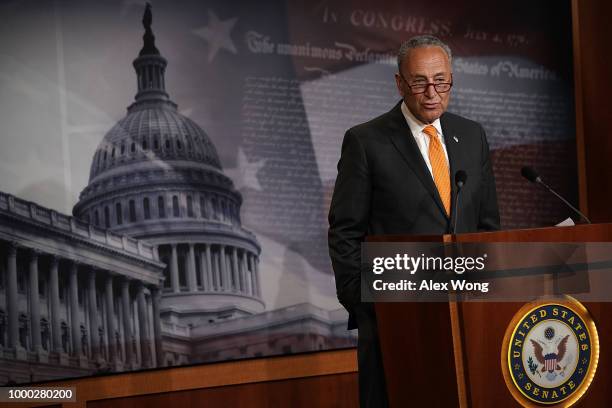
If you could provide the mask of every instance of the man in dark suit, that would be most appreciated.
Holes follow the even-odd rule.
[[[418,36],[402,44],[398,54],[398,73],[394,76],[402,100],[390,111],[368,122],[349,129],[344,137],[336,182],[329,214],[329,250],[335,274],[337,293],[340,302],[349,312],[349,329],[359,328],[358,353],[360,401],[361,407],[386,407],[388,403],[373,304],[360,302],[360,245],[368,234],[438,234],[498,230],[500,225],[495,185],[485,132],[479,123],[445,112],[448,105],[452,83],[451,52],[448,46],[433,36]],[[467,181],[461,192],[460,209],[454,208],[456,190],[454,175],[459,169],[467,173]],[[452,231],[454,217],[458,212],[457,231]]]

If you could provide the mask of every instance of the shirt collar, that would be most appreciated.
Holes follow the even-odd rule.
[[[429,124],[426,124],[417,119],[407,107],[404,101],[402,101],[401,106],[401,110],[413,135],[417,138],[423,131],[423,129]],[[434,121],[431,125],[435,127],[438,133],[438,135],[443,136],[440,120],[439,118]]]

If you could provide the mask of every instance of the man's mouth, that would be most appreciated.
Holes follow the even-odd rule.
[[[427,109],[435,109],[440,105],[437,103],[426,103],[422,105]]]

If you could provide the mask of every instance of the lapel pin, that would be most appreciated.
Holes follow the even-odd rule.
[[[457,143],[459,143],[459,139],[455,136],[453,136],[454,141]]]

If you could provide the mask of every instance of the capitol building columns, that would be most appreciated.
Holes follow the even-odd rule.
[[[232,249],[232,279],[233,283],[232,286],[232,292],[237,292],[242,291],[242,282],[240,282],[239,266],[238,261],[238,250],[235,246]]]
[[[77,358],[81,355],[80,328],[80,323],[78,299],[78,264],[73,261],[70,266],[69,275],[70,313],[72,347],[71,346],[72,356]]]
[[[99,271],[95,268],[91,268],[88,275],[88,286],[89,332],[91,354],[90,358],[95,361],[99,361],[100,355],[99,357],[100,345],[98,331],[99,324],[98,320],[97,299],[97,292],[96,277]]]
[[[165,306],[176,305],[176,299],[198,306],[202,300],[198,295],[217,295],[213,298],[221,308],[234,300],[248,309],[261,303],[257,270],[257,248],[238,241],[212,242],[195,239],[190,241],[159,243],[149,255],[154,259],[158,251],[167,262],[167,276],[170,283],[165,290],[152,282],[121,274],[107,266],[94,265],[74,251],[68,257],[54,251],[44,252],[40,249],[19,243],[0,240],[0,259],[5,291],[5,303],[0,309],[4,317],[3,346],[0,351],[5,356],[21,361],[36,361],[82,369],[110,371],[164,366],[168,361],[164,349],[165,327],[162,318]],[[163,282],[159,268],[158,282]],[[169,297],[169,303],[164,303],[164,297]]]
[[[8,325],[8,347],[14,349],[17,357],[20,346],[19,343],[19,337],[18,302],[17,265],[17,246],[13,243],[11,243],[8,248],[7,265],[7,291]]]
[[[196,271],[195,252],[193,243],[189,243],[188,246],[187,270],[187,281],[188,289],[191,293],[197,291]]]
[[[155,342],[154,346],[155,348],[156,366],[158,367],[165,366],[165,362],[163,356],[162,338],[161,319],[159,318],[160,314],[161,296],[161,290],[157,287],[152,287],[151,290],[152,303],[153,321],[153,330]]]
[[[203,287],[204,291],[213,291],[213,274],[212,267],[211,248],[211,244],[204,244],[204,251],[200,252],[201,258],[200,264],[202,267],[202,277]]]
[[[248,253],[246,250],[242,250],[241,263],[241,272],[242,290],[248,295],[252,295],[251,290],[252,285],[251,282],[251,276],[252,276],[249,272],[247,261]]]
[[[153,297],[152,292],[150,287],[143,284],[146,304],[147,337],[147,349],[149,356],[149,367],[156,367],[157,365],[156,349],[155,348],[154,325],[153,321],[154,317],[153,312]]]
[[[222,284],[223,290],[227,292],[231,291],[230,277],[230,273],[228,261],[226,251],[226,245],[220,245],[220,252],[221,268]]]
[[[6,247],[4,252],[0,251],[0,271],[4,271],[5,304],[0,304],[0,309],[6,317],[1,335],[0,355],[20,361],[35,361],[82,368],[134,369],[155,367],[163,362],[161,350],[161,328],[159,319],[161,292],[159,288],[149,282],[121,277],[108,270],[19,245],[0,241],[0,247]],[[137,330],[134,334],[134,324]]]
[[[56,255],[51,257],[49,276],[49,295],[50,299],[51,325],[52,336],[51,337],[51,352],[60,353],[62,349],[61,341],[60,310],[59,283],[59,259]]]
[[[170,274],[172,291],[176,293],[180,291],[178,261],[177,244],[171,244],[171,254],[170,267],[169,265],[170,270]]]
[[[123,320],[123,326],[125,350],[125,355],[124,368],[129,369],[135,366],[134,345],[133,339],[134,339],[131,316],[130,309],[131,302],[130,295],[130,280],[124,277],[121,281],[121,296]]]
[[[184,293],[227,293],[256,298],[260,298],[259,280],[257,268],[258,256],[254,250],[245,248],[244,244],[202,243],[196,242],[183,242],[159,243],[156,247],[162,258],[168,257],[168,264],[166,272],[166,278],[169,283],[165,284],[164,296],[171,296]]]
[[[152,346],[151,341],[151,333],[149,323],[149,304],[146,299],[145,294],[145,285],[139,282],[137,286],[137,304],[138,310],[139,332],[141,356],[141,367],[148,368],[153,367],[153,358],[151,351]]]
[[[261,287],[259,279],[260,275],[259,274],[259,258],[254,255],[251,255],[252,269],[254,276],[253,274],[254,290],[254,295],[260,298],[261,298]]]
[[[113,288],[113,277],[111,274],[107,274],[105,278],[105,301],[107,321],[107,342],[109,355],[108,360],[109,364],[113,367],[116,367],[118,361],[117,356],[118,351],[116,345],[116,340],[115,335],[116,331],[115,322],[114,297]]]
[[[30,315],[32,350],[37,353],[42,352],[41,341],[40,308],[39,285],[38,252],[34,250],[30,251],[29,270],[29,277],[30,289],[29,293]]]

